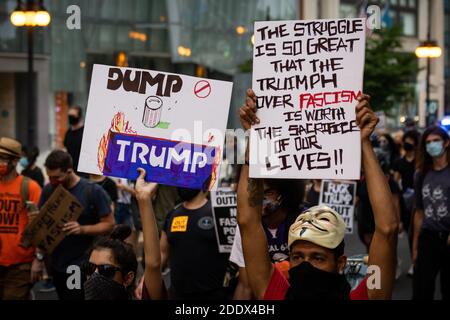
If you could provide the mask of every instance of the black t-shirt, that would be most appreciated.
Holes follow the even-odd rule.
[[[28,177],[33,180],[37,182],[41,188],[44,186],[44,177],[40,168],[36,167],[33,169],[27,168],[22,171],[21,174],[24,176]]]
[[[375,225],[372,207],[370,201],[367,186],[366,180],[364,180],[358,184],[357,193],[359,198],[358,217],[358,232],[362,234],[370,234],[374,233],[375,229]],[[398,184],[390,177],[388,181],[392,194],[401,194]]]
[[[78,182],[74,187],[68,191],[77,198],[80,202],[84,209],[77,222],[81,225],[93,225],[98,223],[102,217],[107,216],[111,211],[109,198],[105,191],[99,186],[83,178]],[[54,250],[51,255],[51,263],[53,268],[59,272],[66,272],[68,265],[80,265],[85,258],[87,251],[93,243],[94,237],[86,235],[68,235],[61,242]],[[41,208],[52,194],[54,189],[49,183],[43,189],[38,207]]]
[[[73,167],[76,172],[78,172],[78,167],[79,159],[81,148],[83,134],[84,126],[80,128],[75,130],[69,129],[66,133],[64,140],[64,145],[71,156],[73,160]]]
[[[223,286],[223,282],[228,263],[229,254],[219,253],[215,231],[210,200],[202,207],[195,210],[186,209],[182,204],[178,206],[168,214],[163,230],[166,232],[169,244],[169,263],[171,271],[171,282],[177,299],[191,298],[199,294],[221,289]]]
[[[102,181],[96,182],[96,184],[98,184],[100,186],[105,190],[112,201],[112,202],[116,203],[118,198],[118,193],[116,183],[111,179],[107,177],[104,177],[106,178]]]
[[[410,162],[408,161],[403,157],[395,161],[393,166],[393,170],[399,172],[401,176],[402,181],[402,185],[403,191],[407,191],[405,190],[409,188],[414,190],[414,181],[415,167],[415,163],[414,161]]]

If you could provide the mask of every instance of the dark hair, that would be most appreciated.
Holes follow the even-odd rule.
[[[35,146],[25,150],[25,154],[28,160],[28,167],[31,167],[35,163],[40,152],[38,148],[38,147]]]
[[[83,115],[83,111],[81,107],[77,105],[73,105],[75,106],[72,106],[68,109],[73,109],[77,110],[79,116],[81,119]]]
[[[73,162],[72,158],[69,153],[62,150],[53,150],[48,156],[46,159],[45,164],[44,164],[47,169],[53,170],[60,169],[65,172],[69,169],[73,169]]]
[[[402,138],[402,142],[405,143],[406,139],[410,139],[414,141],[414,145],[417,147],[419,144],[420,138],[420,134],[418,131],[414,130],[410,130],[410,131],[405,132]]]
[[[416,168],[420,173],[423,176],[432,169],[433,162],[432,161],[432,157],[427,153],[426,148],[426,139],[432,134],[440,136],[444,141],[444,143],[450,139],[449,136],[445,130],[438,126],[429,126],[424,132],[422,136],[420,144],[419,151],[417,158]],[[447,159],[450,160],[450,148],[447,148]]]
[[[136,273],[138,264],[134,250],[132,246],[124,241],[125,239],[129,237],[132,232],[131,228],[126,225],[116,225],[115,227],[109,236],[104,236],[97,239],[88,253],[89,257],[94,250],[103,249],[110,249],[112,253],[114,259],[122,270],[122,274],[125,275],[131,272]]]
[[[343,239],[340,244],[334,249],[332,249],[332,251],[334,255],[336,260],[340,257],[344,255],[345,245],[345,243]]]
[[[300,205],[303,201],[305,193],[305,185],[304,180],[288,179],[264,179],[264,183],[268,185],[271,188],[275,189],[281,195],[282,199],[281,203],[281,207],[286,209],[291,212],[298,212]]]

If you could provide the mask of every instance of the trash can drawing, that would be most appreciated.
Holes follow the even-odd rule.
[[[143,115],[142,122],[145,126],[151,128],[155,127],[159,124],[161,116],[163,103],[161,99],[159,97],[155,96],[150,96],[146,98],[145,103],[144,111]]]

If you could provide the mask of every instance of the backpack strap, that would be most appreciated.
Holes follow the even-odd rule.
[[[23,209],[25,206],[26,208],[26,203],[29,199],[29,190],[30,180],[32,180],[28,177],[22,176],[22,178],[20,186],[20,193],[22,201],[22,206],[19,211],[19,214]]]

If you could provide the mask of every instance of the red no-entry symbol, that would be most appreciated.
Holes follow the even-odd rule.
[[[201,80],[195,84],[194,90],[194,94],[199,98],[205,98],[209,96],[211,92],[211,87],[210,83],[204,80]]]

